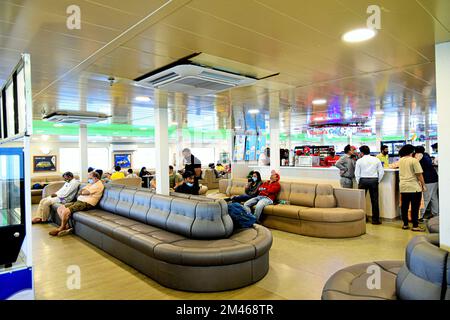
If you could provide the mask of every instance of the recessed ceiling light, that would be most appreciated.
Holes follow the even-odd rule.
[[[327,100],[325,99],[316,99],[312,101],[312,104],[315,105],[323,105],[327,103]]]
[[[374,115],[383,115],[384,113],[384,111],[378,111],[374,112]]]
[[[346,33],[342,36],[342,40],[349,43],[354,43],[366,41],[376,36],[376,31],[373,29],[365,28],[362,28],[358,29],[352,30]]]
[[[248,113],[253,114],[258,114],[260,111],[257,109],[250,109],[248,112]]]
[[[243,127],[239,126],[235,126],[235,129],[241,129]]]
[[[135,98],[136,101],[141,102],[150,102],[151,100],[151,98],[147,96],[139,96]]]

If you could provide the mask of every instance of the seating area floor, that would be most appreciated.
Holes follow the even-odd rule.
[[[273,245],[270,251],[270,270],[264,279],[250,286],[236,290],[214,293],[196,293],[176,291],[162,286],[151,279],[92,245],[77,236],[69,235],[60,238],[48,236],[48,231],[54,227],[49,224],[33,225],[33,252],[36,299],[275,299],[320,299],[323,286],[329,277],[339,269],[358,263],[381,260],[404,260],[405,247],[409,240],[418,234],[408,230],[401,230],[401,221],[375,226],[368,224],[366,234],[357,238],[345,239],[321,239],[302,236],[281,231],[273,230]],[[81,288],[71,290],[66,286],[70,275],[67,270],[71,266],[79,266],[81,274]],[[35,204],[32,210],[37,210]]]

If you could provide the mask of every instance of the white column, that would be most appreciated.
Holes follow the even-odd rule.
[[[426,136],[425,145],[425,149],[427,153],[431,154],[432,150],[431,149],[431,140],[429,140],[430,131],[429,133],[430,127],[430,115],[428,109],[427,112],[425,114],[425,138]]]
[[[169,195],[169,175],[168,171],[169,159],[168,119],[167,98],[167,93],[155,91],[155,138],[156,160],[156,193],[164,195]]]
[[[82,124],[80,124],[79,137],[80,161],[80,181],[83,182],[87,182],[88,156],[88,145],[87,130],[87,126]]]
[[[279,113],[279,92],[275,92],[270,94],[269,98],[270,120],[270,170],[275,170],[279,173],[280,167],[280,136]]]
[[[235,177],[233,173],[234,171],[235,163],[233,163],[233,153],[234,135],[234,129],[227,129],[226,132],[227,145],[227,149],[225,151],[229,152],[229,161],[231,164],[232,168],[231,173],[231,178],[233,179]]]
[[[446,196],[450,193],[450,165],[448,161],[450,158],[450,145],[448,141],[450,137],[450,89],[450,42],[436,45],[436,84],[437,106],[438,126],[439,162],[439,167],[440,219],[440,246],[450,252],[450,197]]]

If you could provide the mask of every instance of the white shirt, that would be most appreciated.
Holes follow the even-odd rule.
[[[77,180],[73,179],[69,182],[65,182],[63,186],[56,193],[57,197],[63,199],[70,198],[67,200],[71,201],[75,196],[78,190],[79,184],[80,184]]]
[[[384,175],[384,170],[381,161],[377,158],[366,154],[363,158],[359,159],[356,163],[355,172],[355,176],[358,184],[361,178],[377,178],[380,183]]]

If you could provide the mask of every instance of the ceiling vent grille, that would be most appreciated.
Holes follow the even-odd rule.
[[[43,116],[43,120],[57,123],[66,124],[90,124],[99,122],[107,120],[110,116],[102,113],[83,111],[62,110],[59,110]]]

